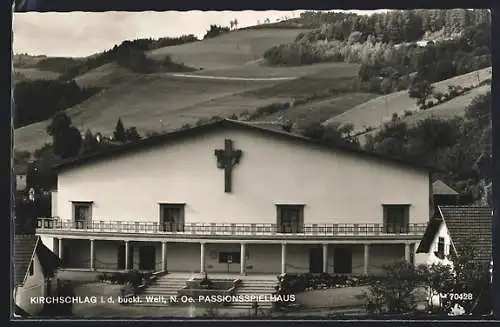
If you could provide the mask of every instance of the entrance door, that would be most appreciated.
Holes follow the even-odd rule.
[[[310,249],[309,260],[309,267],[310,273],[322,273],[323,271],[323,249],[321,248],[316,248],[316,247]]]
[[[352,273],[352,252],[350,248],[346,247],[335,247],[334,250],[334,273],[341,274],[348,274]]]
[[[71,246],[67,244],[63,244],[62,254],[61,261],[61,266],[64,268],[79,268],[81,267],[77,267],[71,259]]]
[[[149,246],[140,246],[139,251],[139,270],[154,271],[156,268],[156,254],[155,247],[153,246],[147,245]]]

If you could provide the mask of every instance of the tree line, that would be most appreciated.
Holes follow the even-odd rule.
[[[100,91],[100,88],[94,87],[85,88],[79,87],[75,81],[63,82],[55,80],[36,80],[34,81],[24,81],[20,82],[15,85],[14,96],[15,105],[14,128],[19,128],[30,124],[48,119],[58,112],[66,109],[84,101]]]
[[[352,13],[338,12],[308,12],[302,13],[299,19],[293,19],[294,23],[301,22],[304,28],[313,28],[313,31],[304,33],[297,38],[300,39],[305,37],[310,41],[316,41],[325,39],[346,41],[353,31],[357,31],[361,33],[364,41],[370,34],[378,40],[387,43],[413,42],[429,37],[439,38],[444,37],[450,37],[462,33],[468,26],[479,24],[491,25],[491,16],[488,9],[469,9],[457,8],[455,9],[436,9],[392,10],[387,12],[368,15],[360,15]]]
[[[300,38],[293,43],[275,46],[269,49],[264,53],[264,57],[269,64],[274,65],[295,66],[312,64],[320,62],[344,62],[361,64],[358,75],[360,89],[374,93],[385,94],[410,88],[413,81],[428,81],[432,83],[491,66],[490,39],[490,27],[485,24],[476,24],[465,28],[459,38],[437,42],[430,42],[425,46],[419,46],[415,44],[402,44],[396,45],[379,40],[374,35],[368,35],[365,40],[361,31],[353,31],[345,41],[337,40],[312,42],[304,38]]]

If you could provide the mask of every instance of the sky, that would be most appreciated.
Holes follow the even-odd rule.
[[[81,57],[86,56],[109,49],[125,40],[130,40],[140,38],[176,37],[185,34],[193,34],[201,38],[211,24],[228,26],[230,21],[237,18],[239,28],[254,25],[268,18],[273,22],[285,16],[290,18],[297,17],[306,10],[291,11],[200,11],[178,12],[174,11],[162,12],[102,12],[38,13],[34,12],[22,13],[15,13],[13,19],[13,47],[14,53],[27,53],[31,55],[39,55],[73,57]],[[371,11],[349,10],[360,14],[377,12]],[[387,11],[383,9],[378,11]]]

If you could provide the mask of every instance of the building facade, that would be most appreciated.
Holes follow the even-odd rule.
[[[416,249],[429,220],[431,189],[429,169],[382,158],[356,150],[326,147],[311,140],[281,131],[234,121],[226,120],[146,140],[105,155],[97,155],[66,163],[58,167],[58,186],[53,195],[53,218],[39,218],[37,232],[48,246],[61,256],[65,267],[105,270],[135,269],[153,271],[257,273],[311,272],[318,273],[359,274],[377,272],[383,264],[405,258],[414,263]]]

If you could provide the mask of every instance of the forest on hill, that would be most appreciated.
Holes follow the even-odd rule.
[[[289,66],[308,65],[321,62],[345,62],[362,64],[359,74],[360,88],[367,91],[382,94],[408,89],[414,81],[427,81],[432,83],[491,66],[490,36],[491,20],[488,10],[449,9],[447,10],[420,10],[394,11],[368,16],[340,13],[305,13],[303,20],[314,19],[322,22],[319,28],[299,35],[294,43],[277,45],[267,50],[263,56],[270,65]],[[419,46],[416,42],[430,36],[434,37],[423,46]]]

